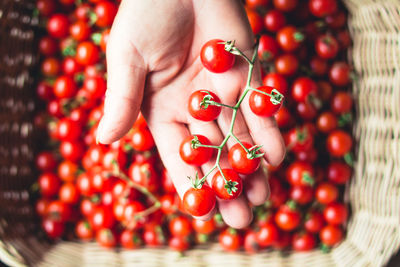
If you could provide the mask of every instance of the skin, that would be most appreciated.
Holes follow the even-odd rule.
[[[122,137],[130,128],[141,110],[153,135],[161,157],[172,178],[178,192],[181,197],[191,185],[186,176],[194,177],[197,171],[200,175],[212,167],[215,159],[199,168],[189,166],[182,161],[179,155],[179,146],[183,139],[191,133],[206,135],[214,145],[221,143],[229,128],[232,110],[224,108],[216,121],[204,122],[193,119],[187,110],[187,102],[191,93],[197,90],[206,88],[216,93],[224,104],[234,105],[243,90],[247,77],[248,65],[243,59],[237,58],[233,68],[222,74],[214,74],[208,71],[202,66],[199,55],[202,45],[210,39],[236,40],[236,46],[251,57],[254,38],[243,7],[240,1],[228,0],[212,1],[179,0],[157,1],[123,0],[111,30],[107,50],[108,86],[105,102],[104,115],[99,126],[97,138],[100,143],[111,143]],[[263,145],[266,161],[273,165],[279,164],[284,156],[284,143],[275,122],[272,118],[262,118],[253,114],[249,108],[247,95],[236,119],[234,132],[241,141]],[[218,201],[219,209],[226,223],[235,228],[244,228],[252,221],[252,213],[249,204],[258,205],[264,202],[269,196],[269,190],[265,176],[261,170],[247,178],[249,190],[238,199],[231,201]],[[252,81],[252,87],[261,86],[260,74],[255,70]],[[226,169],[229,165],[226,157],[221,159],[221,167]],[[207,219],[216,211],[212,211],[200,219]],[[236,142],[231,138],[227,147],[233,146]],[[213,173],[207,182],[210,184]]]

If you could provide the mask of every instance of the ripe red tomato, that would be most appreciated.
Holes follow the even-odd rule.
[[[251,9],[247,8],[246,7],[246,12],[248,20],[252,30],[255,35],[260,34],[263,29],[263,19],[259,14],[259,13]]]
[[[282,106],[283,96],[274,92],[273,93],[274,88],[267,86],[263,86],[256,88],[259,90],[269,95],[267,95],[254,91],[251,92],[249,99],[249,104],[251,109],[256,115],[261,116],[269,117],[274,115],[280,108]]]
[[[134,127],[131,131],[132,138],[131,140],[131,144],[134,149],[138,151],[144,151],[151,150],[155,145],[154,140],[148,128],[141,128]]]
[[[284,137],[287,148],[289,151],[293,151],[295,153],[299,153],[303,151],[308,151],[313,147],[314,143],[314,137],[309,128],[305,125],[303,125],[303,126],[291,129]]]
[[[315,181],[314,174],[314,169],[312,165],[310,163],[306,162],[299,161],[295,161],[291,163],[287,169],[286,173],[286,177],[290,184],[294,186],[295,185],[313,185]]]
[[[310,0],[309,3],[309,9],[312,14],[317,17],[325,17],[329,15],[334,14],[337,10],[337,1],[335,0]]]
[[[270,72],[263,78],[263,85],[266,86],[272,87],[278,90],[281,94],[286,95],[288,90],[288,83],[284,76],[278,73]]]
[[[124,223],[128,225],[130,230],[131,229],[137,229],[141,226],[143,225],[144,219],[145,218],[139,218],[137,217],[137,213],[138,213],[145,210],[146,208],[141,202],[137,201],[131,201],[127,203],[126,202],[124,209],[123,215],[123,219]]]
[[[105,54],[107,45],[109,39],[110,29],[107,29],[103,31],[101,36],[100,43],[100,47],[101,49]]]
[[[295,233],[293,236],[292,242],[292,246],[295,251],[309,251],[313,249],[316,245],[316,239],[313,234],[306,232],[302,232],[298,233]]]
[[[345,26],[346,24],[347,19],[346,15],[344,11],[339,10],[338,12],[332,14],[325,17],[325,21],[329,28],[334,29],[339,29]]]
[[[313,74],[317,75],[318,76],[324,76],[328,71],[328,66],[329,68],[327,61],[319,57],[315,56],[310,60],[310,68]]]
[[[173,236],[169,238],[168,245],[170,249],[177,251],[182,252],[189,249],[190,248],[190,244],[188,238],[186,237]]]
[[[334,202],[338,199],[339,192],[338,188],[334,185],[331,183],[326,182],[319,184],[317,188],[316,187],[315,197],[318,202],[322,204],[329,204]]]
[[[179,216],[170,220],[169,225],[169,231],[171,235],[179,237],[187,237],[193,232],[190,220],[187,217],[183,216]]]
[[[142,244],[143,243],[142,239],[138,233],[134,231],[127,229],[121,232],[120,239],[121,246],[127,249],[132,249],[139,248]]]
[[[299,116],[305,121],[312,121],[317,115],[318,110],[317,109],[313,103],[309,102],[298,102],[296,106],[296,109]]]
[[[352,97],[350,93],[342,91],[340,91],[335,93],[331,101],[331,110],[337,114],[341,114],[349,112],[351,112],[352,107],[353,103]]]
[[[61,187],[59,191],[59,199],[64,202],[70,204],[77,204],[79,200],[80,196],[79,192],[75,185],[72,183],[64,183]]]
[[[329,71],[329,76],[330,80],[334,85],[339,86],[345,86],[349,84],[351,79],[350,78],[350,66],[345,62],[336,62],[334,63],[333,63]]]
[[[252,254],[258,252],[260,246],[259,245],[257,241],[257,234],[253,230],[249,230],[245,233],[244,238],[244,249],[247,253]]]
[[[340,225],[346,222],[348,215],[348,211],[346,207],[343,203],[334,202],[327,205],[323,211],[324,217],[327,223],[335,225]]]
[[[253,9],[261,7],[265,7],[269,4],[270,0],[246,0],[245,2],[246,6]]]
[[[68,118],[63,118],[58,122],[57,127],[57,136],[60,140],[65,141],[72,141],[77,140],[80,136],[82,132],[81,125],[75,121],[72,120]]]
[[[53,14],[56,8],[56,4],[54,0],[38,0],[36,3],[36,7],[39,11],[40,14],[47,17],[52,14]]]
[[[342,239],[343,237],[343,233],[342,229],[338,226],[332,225],[328,225],[321,229],[321,230],[319,234],[320,239],[323,244],[330,246],[334,246],[339,243]]]
[[[117,11],[117,7],[114,2],[108,1],[102,1],[98,3],[97,3],[94,9],[94,11],[96,15],[96,25],[100,27],[106,27],[111,26],[116,15]]]
[[[353,143],[352,139],[350,135],[350,134],[342,130],[333,130],[328,136],[326,141],[326,145],[328,150],[331,155],[337,157],[341,157],[345,155],[351,151]]]
[[[89,221],[93,229],[97,231],[103,228],[111,228],[115,223],[115,221],[112,210],[106,207],[102,206],[97,206],[93,211],[89,218]]]
[[[49,19],[47,23],[47,30],[49,34],[53,37],[58,38],[62,38],[67,37],[69,29],[69,22],[68,17],[64,14],[53,14]]]
[[[76,55],[75,57],[78,63],[85,66],[95,64],[99,59],[99,50],[97,46],[93,43],[89,41],[85,41],[80,43],[77,47],[76,51]]]
[[[271,32],[276,32],[278,31],[286,25],[286,18],[283,13],[279,10],[275,9],[271,9],[265,14],[264,19],[264,25],[267,30]]]
[[[279,46],[275,38],[265,34],[262,34],[259,40],[258,53],[258,57],[260,61],[266,62],[270,61],[275,58],[279,51]]]
[[[299,77],[293,82],[292,89],[292,97],[295,101],[299,102],[303,102],[310,101],[312,97],[316,97],[317,96],[318,88],[317,84],[311,79],[307,77]]]
[[[217,103],[221,103],[219,97],[212,92],[207,90],[199,90],[192,93],[189,98],[188,105],[188,109],[191,116],[196,119],[204,121],[212,121],[216,119],[219,115],[221,111],[221,107],[214,105],[204,103],[202,106],[202,101],[206,99],[209,101],[213,101]]]
[[[159,246],[165,244],[166,240],[166,238],[161,226],[148,226],[150,227],[145,227],[145,229],[143,233],[143,239],[146,245],[151,246]]]
[[[275,222],[280,229],[287,231],[291,231],[297,228],[300,224],[301,220],[301,216],[299,211],[292,207],[287,206],[289,205],[284,205],[279,208],[275,215]]]
[[[220,198],[221,199],[230,200],[238,198],[242,192],[243,186],[243,181],[235,171],[231,169],[222,169],[222,173],[223,173],[228,183],[231,183],[233,189],[229,189],[227,188],[228,186],[221,174],[221,172],[216,172],[212,179],[212,180],[211,184],[216,196]]]
[[[293,10],[297,7],[298,1],[299,0],[273,0],[274,7],[280,10],[285,12],[289,12]]]
[[[298,58],[292,54],[286,53],[288,54],[283,54],[276,58],[275,63],[275,68],[278,73],[287,76],[291,76],[295,74],[297,72],[299,64]]]
[[[269,177],[270,191],[271,189],[269,201],[271,202],[272,206],[272,207],[277,208],[282,205],[287,201],[288,197],[288,192],[286,188],[281,183],[278,178],[274,177]]]
[[[117,239],[116,235],[111,229],[107,228],[100,228],[96,233],[96,240],[99,245],[106,248],[110,248],[115,247],[117,243]]]
[[[309,232],[313,233],[317,233],[324,227],[325,223],[324,217],[322,213],[318,211],[312,211],[308,213],[307,212],[304,223],[304,228]]]
[[[45,172],[40,175],[38,179],[39,188],[42,195],[47,197],[51,197],[57,195],[58,192],[61,185],[60,179],[54,174],[50,172]]]
[[[82,220],[78,222],[75,227],[75,233],[77,237],[81,240],[87,241],[91,241],[92,240],[94,236],[94,232],[88,221]]]
[[[225,251],[237,251],[240,247],[242,244],[242,238],[238,232],[232,228],[228,228],[219,234],[219,243]]]
[[[327,176],[329,180],[330,181],[334,183],[339,185],[344,184],[351,178],[351,173],[352,173],[351,169],[346,163],[337,161],[333,161],[328,165],[327,172]]]
[[[259,156],[258,158],[249,159],[246,152],[243,148],[239,143],[236,143],[235,145],[231,147],[228,154],[228,158],[229,162],[233,169],[235,171],[241,174],[249,174],[253,173],[257,170],[260,165],[260,160]],[[244,142],[241,143],[248,149],[252,148],[252,145],[248,143]]]
[[[83,21],[78,21],[76,22],[70,26],[69,30],[71,37],[78,41],[82,41],[86,40],[90,37],[91,29],[87,22]]]
[[[74,80],[69,76],[63,75],[64,76],[59,76],[56,80],[53,87],[53,92],[55,96],[59,99],[69,98],[74,97],[77,91],[77,86]]]
[[[138,162],[134,162],[134,163],[130,165],[128,173],[129,173],[129,177],[133,180],[132,181],[147,188],[150,192],[154,192],[158,190],[159,186],[159,176],[157,172],[151,164],[147,162],[140,163]]]
[[[330,111],[326,111],[326,112],[321,113],[318,118],[316,123],[318,130],[324,133],[328,133],[336,129],[338,125],[338,121],[336,116],[331,112]]]
[[[201,50],[200,55],[201,61],[204,67],[208,70],[215,73],[221,73],[226,71],[233,67],[235,60],[235,56],[229,52],[225,50],[225,45],[223,40],[217,39],[213,39],[204,44]]]
[[[46,58],[42,61],[41,70],[44,76],[56,76],[60,71],[60,63],[58,59],[51,57],[47,57],[49,58]]]
[[[36,166],[39,170],[44,172],[51,171],[55,169],[57,165],[57,160],[56,162],[55,156],[52,152],[48,151],[43,151],[36,155],[36,159],[35,160]]]
[[[100,76],[93,76],[91,77],[87,77],[84,82],[84,88],[89,94],[92,98],[101,98],[104,96],[107,87],[106,82],[104,78]]]
[[[38,97],[42,100],[49,102],[54,98],[53,89],[48,83],[44,82],[40,82],[36,88],[36,93]]]
[[[193,218],[195,219],[192,219],[192,226],[195,231],[195,232],[203,234],[212,234],[216,229],[216,225],[214,219],[211,219],[207,221],[197,219]]]
[[[58,44],[56,40],[50,36],[45,36],[41,38],[39,42],[39,52],[45,56],[53,56],[57,53],[58,49]]]
[[[273,245],[278,239],[280,234],[278,229],[276,225],[272,223],[267,223],[260,227],[260,228],[256,233],[256,239],[258,243],[261,247],[267,247]]]
[[[164,168],[162,172],[162,176],[161,178],[164,192],[167,193],[175,193],[176,191],[175,187],[169,174],[168,175],[168,171]]]
[[[315,44],[315,48],[318,55],[320,57],[324,59],[332,59],[336,57],[339,50],[339,44],[335,37],[330,34],[323,34],[318,37]]]
[[[50,202],[51,201],[46,198],[41,198],[36,202],[35,206],[35,210],[38,215],[42,217],[48,216],[47,215],[48,211],[48,207]]]
[[[283,50],[287,52],[292,52],[298,49],[303,41],[305,37],[304,36],[301,32],[299,32],[297,28],[293,26],[289,25],[285,26],[278,31],[276,37],[279,44],[282,49]]]
[[[71,220],[72,210],[71,206],[59,200],[54,200],[49,203],[47,210],[48,215],[48,219],[49,218],[55,221],[64,222]]]
[[[310,186],[292,186],[290,192],[290,198],[295,201],[296,201],[296,203],[303,205],[310,203],[313,199],[314,195],[314,191],[312,187]]]
[[[280,109],[274,116],[275,119],[279,128],[286,128],[290,126],[293,122],[293,118],[289,110],[284,106],[283,105]]]
[[[214,191],[207,185],[203,184],[203,186],[199,189],[195,188],[191,188],[186,191],[183,198],[183,204],[186,211],[190,214],[194,216],[202,216],[207,214],[215,207],[216,199]]]
[[[53,239],[55,239],[60,238],[63,234],[65,230],[65,224],[62,222],[56,221],[49,219],[44,219],[42,222],[42,227],[45,232],[46,232],[47,236]]]
[[[81,195],[86,196],[92,196],[95,192],[95,191],[92,185],[90,176],[86,173],[81,173],[77,178],[76,184],[79,191]]]
[[[193,165],[200,166],[210,160],[213,155],[214,151],[213,148],[203,147],[201,147],[193,148],[192,141],[196,136],[198,140],[202,145],[212,145],[208,138],[202,135],[191,135],[184,139],[180,146],[180,150],[179,150],[182,160],[189,164]]]

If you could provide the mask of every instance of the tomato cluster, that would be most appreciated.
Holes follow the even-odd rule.
[[[274,116],[284,135],[288,151],[285,161],[279,166],[269,166],[271,197],[265,204],[254,208],[254,222],[247,229],[235,230],[226,226],[218,213],[209,221],[194,220],[190,215],[201,216],[213,209],[217,198],[229,200],[238,197],[244,188],[240,176],[252,174],[260,167],[260,147],[244,142],[238,143],[230,148],[228,155],[231,168],[214,172],[209,185],[197,177],[193,181],[194,187],[186,192],[184,199],[180,201],[170,178],[159,160],[154,141],[144,118],[140,115],[127,135],[111,145],[96,144],[96,130],[103,113],[103,103],[106,86],[105,52],[111,25],[118,9],[119,1],[103,0],[89,0],[79,4],[75,1],[37,0],[37,8],[46,28],[39,44],[42,78],[35,89],[43,109],[35,115],[35,125],[43,134],[41,150],[36,156],[39,196],[35,205],[43,229],[50,239],[75,237],[85,241],[95,240],[104,247],[120,246],[130,249],[146,246],[167,245],[173,249],[182,251],[217,237],[223,248],[232,252],[242,247],[250,253],[269,247],[305,251],[316,247],[319,241],[329,247],[340,242],[349,211],[343,200],[343,186],[350,178],[352,170],[350,166],[352,141],[349,129],[353,102],[348,89],[351,79],[350,68],[345,59],[345,52],[350,43],[349,35],[345,27],[346,13],[336,0],[313,0],[307,1],[281,0],[246,0],[246,9],[253,31],[260,36],[257,54],[263,66],[263,85],[250,92],[250,108],[257,115],[266,117]],[[215,73],[225,72],[235,65],[236,56],[228,51],[231,43],[216,39],[205,43],[200,55],[204,67]],[[211,88],[199,89],[188,99],[188,111],[197,120],[214,121],[225,106]],[[206,136],[194,135],[189,137],[180,145],[181,158],[189,164],[200,166],[215,156],[215,147]]]

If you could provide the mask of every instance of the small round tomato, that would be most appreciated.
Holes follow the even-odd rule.
[[[176,191],[175,187],[172,181],[172,179],[169,174],[167,170],[164,168],[162,172],[162,177],[161,177],[163,188],[165,193],[175,193]]]
[[[329,204],[334,202],[338,199],[339,192],[338,188],[334,185],[330,183],[326,182],[325,182],[318,185],[315,192],[315,197],[318,202],[322,204]]]
[[[284,76],[278,73],[270,72],[263,78],[263,85],[266,86],[272,87],[279,91],[281,94],[286,95],[288,90],[288,83]]]
[[[317,17],[325,17],[334,13],[337,11],[337,0],[310,0],[309,3],[309,9],[312,14]]]
[[[85,41],[80,43],[77,47],[76,51],[76,55],[75,57],[78,63],[85,66],[95,64],[99,59],[99,50],[97,46],[93,43],[89,41]]]
[[[298,49],[300,45],[303,41],[305,37],[304,36],[301,32],[299,32],[297,28],[293,26],[287,25],[289,26],[285,26],[278,31],[276,37],[279,44],[282,49],[283,50],[287,52],[292,52]]]
[[[137,213],[144,211],[146,208],[141,202],[137,201],[131,201],[125,205],[124,210],[123,216],[123,220],[129,227],[129,229],[138,229],[143,224],[142,222],[142,218],[137,218]]]
[[[237,251],[240,247],[242,243],[242,238],[238,232],[235,229],[231,228],[227,228],[219,234],[219,243],[225,251]]]
[[[36,202],[35,206],[35,210],[38,215],[42,217],[48,216],[47,215],[48,211],[48,207],[50,202],[48,199],[44,198],[41,198]]]
[[[74,76],[75,75],[83,69],[81,65],[79,64],[78,63],[74,57],[68,56],[63,59],[62,65],[62,69],[65,74],[70,76]]]
[[[64,202],[70,204],[77,204],[79,200],[80,196],[79,192],[75,185],[72,183],[64,183],[61,187],[59,191],[59,199]]]
[[[315,148],[311,148],[311,149],[304,151],[300,151],[296,153],[296,159],[300,161],[304,161],[312,163],[314,163],[317,159],[319,155],[318,156],[318,152]]]
[[[228,185],[224,179],[220,171],[216,172],[212,179],[211,185],[217,197],[221,199],[230,200],[235,199],[239,197],[242,191],[243,187],[243,181],[235,171],[231,169],[222,169],[222,172],[228,182]]]
[[[310,186],[292,186],[290,190],[290,198],[295,201],[296,201],[296,203],[303,205],[310,203],[313,199],[314,195],[314,191],[312,187]]]
[[[75,227],[75,233],[76,235],[80,240],[89,241],[94,237],[94,232],[88,221],[82,220],[78,222]]]
[[[331,112],[330,111],[326,111],[326,112],[321,113],[318,118],[316,123],[318,130],[324,133],[328,133],[336,129],[338,125],[338,121],[336,116]]]
[[[278,210],[275,215],[275,222],[280,229],[287,231],[291,231],[295,229],[299,226],[301,221],[301,217],[300,212],[293,207],[289,207],[290,205],[286,204],[288,205],[281,206]]]
[[[337,184],[341,185],[346,183],[351,177],[351,168],[346,163],[337,161],[332,161],[328,166],[327,170],[327,174],[328,180],[336,184]]]
[[[332,225],[328,225],[321,229],[321,230],[319,234],[320,239],[322,243],[329,246],[333,246],[337,244],[341,241],[343,237],[343,233],[342,229],[338,226]]]
[[[48,151],[43,151],[36,155],[36,157],[35,162],[36,166],[39,170],[44,172],[49,171],[51,171],[55,169],[57,165],[57,160],[56,162],[55,156],[52,152]]]
[[[150,132],[148,128],[138,128],[134,127],[131,131],[131,137],[132,135],[131,143],[130,143],[135,150],[140,151],[147,151],[152,149],[155,145],[153,137]]]
[[[199,90],[192,93],[189,98],[188,105],[188,109],[191,116],[196,119],[204,121],[212,121],[216,119],[219,115],[221,111],[221,107],[211,104],[207,103],[211,101],[213,102],[222,103],[219,97],[212,92],[207,90]]]
[[[307,232],[303,232],[301,233],[297,233],[293,235],[292,246],[295,251],[309,251],[313,249],[316,245],[316,239],[313,234]]]
[[[116,235],[111,229],[107,228],[100,228],[96,233],[96,240],[99,245],[106,248],[110,248],[115,247],[117,243],[117,239]]]
[[[276,9],[272,9],[267,12],[264,17],[264,25],[267,30],[271,32],[276,32],[278,31],[286,25],[286,18],[282,12]]]
[[[160,208],[163,213],[167,215],[172,214],[178,210],[178,207],[179,203],[177,203],[177,198],[176,200],[175,194],[164,194],[160,199],[161,208]]]
[[[188,237],[192,232],[192,227],[190,221],[187,217],[183,216],[179,216],[170,220],[169,225],[169,231],[171,235],[179,237]]]
[[[46,17],[54,13],[54,12],[56,8],[56,2],[53,0],[38,0],[36,3],[36,7],[41,15],[46,16]]]
[[[346,25],[347,17],[344,11],[340,10],[338,12],[331,14],[325,17],[325,21],[329,28],[334,29],[339,29],[345,26]]]
[[[87,218],[89,218],[93,212],[94,210],[98,205],[97,199],[95,198],[90,199],[88,198],[84,198],[80,203],[79,209],[82,214],[83,215]]]
[[[322,213],[318,211],[312,211],[308,213],[307,213],[305,217],[304,226],[305,229],[309,232],[313,233],[317,233],[324,227],[325,223],[324,217]]]
[[[91,185],[95,192],[102,193],[106,192],[107,191],[112,190],[112,188],[116,178],[107,174],[107,172],[103,171],[104,170],[99,167],[95,167],[91,172],[90,177],[91,181]]]
[[[159,246],[165,244],[166,240],[166,238],[161,226],[148,226],[150,227],[145,227],[145,229],[143,233],[143,239],[146,245],[151,246]]]
[[[330,83],[326,81],[322,80],[317,82],[318,90],[318,98],[321,100],[326,102],[330,100],[331,98],[332,93],[333,89],[331,83]]]
[[[288,197],[288,191],[276,177],[269,177],[270,191],[271,189],[269,201],[271,202],[272,206],[272,207],[277,208],[282,205],[287,201]]]
[[[253,33],[256,35],[260,33],[263,29],[263,19],[259,14],[259,13],[254,10],[247,8],[246,11],[247,17],[251,28]]]
[[[294,75],[297,71],[299,66],[299,62],[297,57],[296,56],[292,54],[286,53],[287,54],[283,54],[276,58],[275,63],[275,68],[278,73],[286,76],[290,76]]]
[[[96,20],[95,22],[97,26],[102,27],[106,27],[111,26],[115,17],[117,12],[117,8],[116,4],[110,1],[102,1],[98,3],[97,3],[94,9],[94,11],[96,15]]]
[[[190,244],[188,238],[185,237],[173,236],[169,238],[168,245],[170,249],[177,251],[182,252],[189,249],[190,248]]]
[[[71,218],[72,213],[72,209],[70,205],[63,202],[59,200],[54,200],[50,202],[47,210],[48,214],[48,218],[49,218],[56,221],[62,222],[66,222],[70,220]]]
[[[253,113],[259,116],[269,117],[274,115],[278,111],[282,105],[283,95],[278,92],[274,91],[275,89],[269,86],[261,86],[256,89],[265,93],[261,93],[256,91],[251,92],[249,99],[249,105]]]
[[[90,176],[86,172],[81,174],[77,177],[76,185],[81,195],[86,196],[92,196],[95,192],[95,191],[92,185]]]
[[[316,76],[321,76],[325,75],[328,71],[328,66],[329,68],[327,61],[319,57],[315,56],[310,60],[310,68],[313,74],[318,75]]]
[[[89,94],[92,98],[102,98],[104,95],[106,91],[107,86],[106,81],[103,77],[99,76],[93,76],[91,77],[87,77],[84,82],[84,88]]]
[[[55,96],[59,99],[70,98],[74,96],[76,94],[77,90],[77,86],[74,80],[69,76],[63,75],[65,76],[59,76],[56,80],[53,87],[53,92]]]
[[[271,61],[271,60],[275,58],[279,51],[279,46],[275,38],[265,34],[262,34],[259,40],[258,53],[258,57],[260,61],[265,62]]]
[[[38,179],[39,188],[42,195],[46,197],[51,197],[57,195],[58,192],[61,185],[60,179],[54,174],[50,172],[45,172],[40,175]]]
[[[87,22],[83,21],[78,21],[76,22],[70,26],[69,30],[71,37],[78,41],[82,41],[86,40],[90,37],[91,29]]]
[[[183,199],[183,204],[186,211],[190,214],[194,216],[202,216],[207,214],[214,208],[216,203],[216,199],[214,191],[207,185],[203,184],[201,188],[189,188],[185,193]]]
[[[297,7],[298,1],[299,0],[273,0],[274,7],[285,12],[289,12],[293,10]]]
[[[36,88],[36,93],[39,98],[47,102],[51,101],[54,97],[53,90],[52,86],[51,86],[46,82],[40,82]]]
[[[344,86],[348,85],[351,79],[350,76],[350,69],[349,65],[345,62],[334,62],[329,71],[329,76],[330,80],[334,85],[339,86]]]
[[[291,163],[287,169],[286,173],[286,177],[290,184],[294,186],[295,185],[313,185],[315,181],[314,180],[314,169],[312,165],[310,163],[306,162],[299,161],[295,161]]]
[[[337,114],[342,114],[344,113],[351,112],[353,102],[351,94],[347,92],[340,91],[335,93],[331,101],[331,110]]]
[[[284,106],[282,106],[279,110],[274,116],[275,119],[279,128],[286,128],[292,124],[293,120],[293,118],[289,110]]]
[[[105,54],[106,50],[106,49],[109,38],[110,33],[110,29],[107,29],[103,31],[101,36],[100,43],[100,47],[101,49]]]
[[[42,61],[41,70],[44,76],[56,76],[60,71],[60,63],[58,59],[52,57],[48,57],[50,58],[47,58]]]
[[[314,104],[310,102],[298,102],[296,106],[296,109],[298,114],[303,120],[308,121],[312,121],[317,115],[318,110]]]
[[[90,223],[94,230],[99,230],[102,228],[111,228],[115,223],[115,221],[112,210],[103,206],[97,206],[93,211],[89,218]]]
[[[257,241],[257,234],[253,230],[249,230],[245,233],[244,238],[244,249],[247,253],[252,254],[258,252],[260,246],[259,245]]]
[[[273,244],[273,248],[279,250],[284,250],[288,248],[291,244],[292,240],[292,235],[290,232],[282,231],[284,232],[280,232],[279,235],[278,240]]]
[[[226,71],[230,69],[234,64],[235,60],[235,56],[229,52],[225,50],[225,45],[223,40],[217,39],[213,39],[204,44],[201,50],[200,55],[201,61],[204,67],[208,70],[215,73],[221,73]]]
[[[140,162],[134,162],[134,163],[130,165],[128,172],[129,176],[132,180],[134,182],[147,188],[150,192],[154,192],[158,190],[159,186],[159,176],[157,172],[153,166],[148,162],[138,163]]]
[[[214,219],[211,219],[207,221],[197,219],[193,218],[195,219],[192,219],[192,226],[195,231],[195,232],[203,234],[212,234],[216,229],[216,227]]]
[[[295,152],[293,153],[298,153],[303,151],[307,151],[311,149],[313,147],[314,143],[314,139],[313,135],[309,129],[306,125],[302,125],[304,126],[294,128],[289,131],[284,137],[286,145],[288,150]]]
[[[346,222],[348,215],[348,211],[346,207],[343,203],[333,202],[335,203],[331,203],[326,206],[323,212],[324,217],[327,223],[335,225],[340,225]]]
[[[200,144],[205,145],[212,145],[208,138],[202,135],[190,135],[181,143],[179,152],[182,159],[184,161],[188,164],[200,166],[210,160],[214,152],[213,148],[205,147],[195,147],[195,140],[197,140]]]
[[[337,157],[341,157],[345,155],[351,151],[353,143],[352,138],[349,133],[346,132],[342,130],[333,130],[328,136],[326,141],[327,149],[331,155]]]
[[[72,141],[77,140],[80,136],[82,132],[81,126],[79,123],[68,118],[63,118],[58,122],[57,127],[57,136],[60,140],[65,141]]]
[[[235,171],[241,174],[249,174],[253,173],[257,170],[260,165],[260,157],[252,158],[254,159],[249,159],[247,153],[242,146],[238,143],[235,144],[235,145],[231,147],[228,154],[228,158],[229,162],[233,169]],[[247,148],[248,150],[254,147],[250,144],[246,142],[242,142],[243,146]]]
[[[258,231],[256,233],[256,239],[258,243],[261,247],[265,247],[273,245],[278,239],[279,237],[279,231],[276,225],[272,223],[267,223],[263,225],[262,225]]]
[[[45,56],[53,56],[57,53],[58,49],[58,44],[56,40],[50,36],[45,36],[41,38],[39,42],[39,52]]]
[[[142,239],[139,234],[134,231],[128,229],[124,229],[126,230],[123,230],[120,236],[120,240],[121,246],[127,249],[132,249],[139,248],[142,244],[143,243]]]
[[[246,6],[253,9],[261,7],[265,7],[269,4],[270,0],[246,0],[245,2]]]
[[[50,219],[46,219],[42,221],[42,227],[46,233],[49,238],[55,239],[60,238],[63,234],[65,230],[65,225],[63,222],[55,221]]]
[[[316,97],[317,96],[318,88],[317,84],[311,79],[307,77],[299,77],[293,82],[292,89],[292,97],[295,101],[299,102],[303,102],[310,101],[312,97]]]
[[[68,34],[69,26],[69,22],[68,17],[64,14],[53,14],[49,19],[47,23],[47,30],[49,34],[53,37],[58,38],[63,38],[67,36]]]
[[[332,35],[328,34],[323,34],[317,38],[315,45],[316,53],[317,51],[318,56],[324,59],[331,59],[335,58],[339,50],[339,45],[337,40]]]

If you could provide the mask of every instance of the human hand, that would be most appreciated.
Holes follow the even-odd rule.
[[[242,5],[238,0],[205,0],[201,1],[187,0],[151,1],[123,0],[111,30],[107,50],[108,88],[105,99],[104,114],[99,126],[97,138],[100,143],[110,143],[119,139],[129,130],[141,110],[152,133],[162,160],[172,178],[178,193],[182,197],[191,184],[187,176],[195,177],[197,171],[200,176],[214,165],[213,160],[203,165],[201,169],[188,165],[180,158],[179,147],[183,139],[191,133],[207,136],[213,144],[220,144],[228,131],[233,110],[224,108],[216,121],[204,122],[192,118],[187,110],[188,98],[192,92],[202,89],[213,91],[226,105],[235,105],[246,84],[248,65],[244,60],[237,58],[234,68],[222,74],[211,73],[202,66],[199,55],[203,44],[212,39],[235,40],[235,45],[249,57],[251,56],[254,39]],[[248,105],[247,95],[237,115],[233,132],[242,141],[262,145],[265,153],[264,159],[270,164],[277,165],[282,161],[284,154],[284,144],[273,118],[262,118],[253,114]],[[262,204],[268,198],[269,190],[265,176],[261,169],[254,174],[245,178],[245,191],[238,199],[226,201],[218,200],[219,209],[226,223],[235,228],[243,228],[251,222],[252,214],[248,201],[254,205]],[[261,85],[259,72],[255,71],[251,83],[254,88]],[[221,158],[221,168],[230,167],[226,158]],[[235,142],[231,139],[227,142],[228,147],[234,146]],[[210,212],[204,219],[209,218],[214,212]]]

